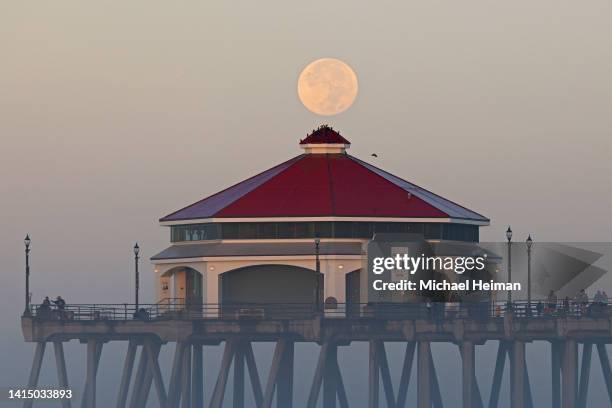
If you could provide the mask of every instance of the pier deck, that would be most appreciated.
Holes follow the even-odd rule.
[[[511,313],[491,304],[449,310],[442,308],[398,308],[394,305],[349,305],[338,305],[335,309],[318,311],[302,307],[279,306],[267,307],[223,307],[208,305],[172,310],[151,305],[136,310],[127,305],[72,305],[60,312],[33,310],[32,315],[22,317],[22,328],[25,341],[37,343],[28,388],[36,388],[46,345],[54,344],[60,386],[68,387],[62,343],[75,340],[86,344],[87,373],[81,407],[94,408],[97,369],[105,343],[119,341],[128,342],[116,408],[143,408],[154,386],[161,407],[204,407],[204,395],[202,367],[204,345],[223,345],[223,356],[215,387],[206,404],[212,408],[221,408],[224,403],[230,368],[233,367],[232,407],[244,407],[246,368],[257,407],[271,407],[273,400],[282,408],[293,408],[294,347],[296,343],[307,342],[320,344],[317,366],[311,385],[308,401],[295,405],[315,408],[320,398],[324,408],[349,407],[347,391],[344,387],[337,349],[355,342],[369,343],[368,407],[378,407],[383,396],[388,407],[407,407],[407,392],[414,360],[417,365],[417,408],[443,407],[443,403],[431,349],[431,343],[442,342],[457,345],[461,359],[462,403],[463,408],[480,408],[486,406],[475,376],[477,346],[494,340],[498,345],[494,376],[487,406],[497,407],[506,361],[510,362],[511,407],[534,407],[525,354],[527,344],[536,341],[550,342],[551,359],[552,407],[570,408],[586,406],[593,346],[598,353],[612,406],[612,373],[605,344],[612,344],[612,316],[604,306],[591,309],[575,309],[536,316],[518,301]],[[394,390],[385,348],[386,342],[404,342],[406,347],[398,390]],[[275,342],[275,348],[267,380],[260,380],[252,349],[252,342]],[[164,375],[158,361],[159,350],[167,344],[175,344],[173,365],[169,375]],[[579,364],[578,348],[582,346],[582,358]],[[140,356],[137,368],[135,361],[139,349]],[[23,406],[32,407],[31,399]]]

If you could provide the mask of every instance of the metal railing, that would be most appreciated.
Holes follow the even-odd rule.
[[[574,318],[600,317],[612,314],[612,310],[607,302],[596,302],[580,303],[572,301],[549,303],[545,301],[531,302],[531,309],[526,301],[514,301],[510,307],[506,302],[420,303],[341,303],[330,305],[307,303],[255,303],[211,304],[189,303],[176,299],[169,302],[162,302],[154,304],[141,304],[138,309],[132,304],[68,304],[63,308],[35,305],[31,308],[33,318],[43,320],[80,321],[116,321],[139,320],[143,321],[212,319],[221,320],[286,320],[311,319],[319,316],[323,318],[409,320],[427,319],[441,321],[460,318],[469,319],[488,319],[501,318],[510,312],[517,318]]]

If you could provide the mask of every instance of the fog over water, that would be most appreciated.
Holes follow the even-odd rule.
[[[72,0],[61,2],[5,2],[0,9],[0,275],[0,386],[25,384],[34,348],[22,340],[18,319],[23,310],[23,236],[32,236],[32,300],[60,294],[70,303],[120,303],[132,300],[132,246],[137,240],[142,248],[141,292],[145,302],[155,301],[152,268],[146,259],[167,246],[170,231],[157,225],[157,218],[300,153],[297,141],[319,123],[329,122],[353,143],[350,153],[492,218],[492,224],[482,229],[481,240],[502,240],[509,223],[520,241],[530,233],[536,241],[608,241],[611,228],[612,120],[612,3],[604,0],[572,1],[566,0],[441,2],[420,0],[411,2],[312,1],[308,2],[181,2],[146,1],[86,3]],[[343,59],[357,72],[360,90],[355,104],[341,115],[324,119],[306,111],[297,98],[296,83],[300,70],[314,59],[327,56]],[[368,346],[356,344],[339,352],[345,381],[354,401],[364,401]],[[457,399],[461,391],[459,354],[451,345],[434,345],[436,364],[447,402]],[[106,346],[100,370],[100,407],[112,403],[125,344]],[[306,394],[314,368],[313,347],[299,345],[296,389],[298,396]],[[478,380],[487,399],[496,347],[486,344],[478,350]],[[74,343],[67,348],[70,380],[79,388],[84,368],[84,346]],[[543,344],[527,347],[530,370],[549,366],[549,355]],[[591,406],[607,399],[596,360],[592,361]],[[536,400],[550,395],[549,370],[540,376],[530,371]],[[218,350],[206,348],[208,393],[220,358]],[[40,383],[55,384],[55,370],[49,353]],[[401,345],[388,346],[392,369],[399,369]],[[271,345],[261,345],[260,366],[268,365]],[[612,294],[612,278],[605,276],[590,291],[605,287]]]

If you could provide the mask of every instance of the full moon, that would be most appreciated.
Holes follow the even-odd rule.
[[[327,116],[339,114],[349,108],[353,103],[357,95],[358,89],[358,85],[357,76],[350,66],[340,60],[332,58],[322,58],[312,62],[304,68],[299,77],[298,82],[298,95],[301,101],[307,109],[316,114]]]

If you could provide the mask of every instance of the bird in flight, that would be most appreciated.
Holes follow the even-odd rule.
[[[372,153],[371,156],[375,158],[378,158],[378,155],[376,153]]]

